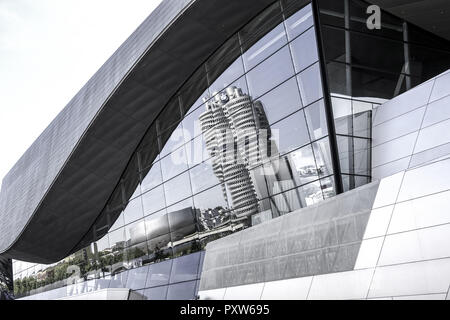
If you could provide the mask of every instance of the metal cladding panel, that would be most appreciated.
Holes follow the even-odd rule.
[[[450,114],[447,110],[450,99],[450,90],[448,84],[450,80],[450,73],[447,71],[383,104],[375,109],[372,132],[372,176],[377,179],[384,178],[407,169],[423,165],[448,156],[450,152],[450,136],[447,131],[450,123]]]
[[[296,278],[353,270],[355,265],[366,228],[379,186],[379,180],[319,203],[279,217],[232,235],[208,243],[201,277],[200,290],[210,290]]]
[[[170,98],[198,67],[234,32],[274,0],[262,0],[249,2],[212,0],[165,0],[142,24],[98,71],[69,103],[26,152],[3,180],[0,199],[0,254],[17,259],[42,263],[51,263],[59,260],[70,254],[98,217],[118,182],[136,147],[149,126]],[[211,16],[217,18],[212,20],[202,18]],[[225,10],[217,9],[226,6]],[[219,20],[225,21],[218,25]]]

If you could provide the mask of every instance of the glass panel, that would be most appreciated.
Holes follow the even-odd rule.
[[[164,184],[165,193],[166,197],[167,205],[171,205],[192,195],[190,184],[189,174],[190,173],[186,172],[169,181]]]
[[[289,171],[292,171],[294,176],[296,186],[302,185],[318,179],[319,177],[311,144],[298,150],[292,152],[286,155],[286,159],[289,165]]]
[[[353,109],[353,135],[363,137],[371,138],[372,118],[372,104],[358,101],[352,101]],[[363,111],[361,110],[367,109],[367,111]]]
[[[343,29],[339,29],[325,26],[322,26],[322,30],[323,42],[325,58],[328,61],[336,61],[345,63],[346,61],[345,35],[345,31]]]
[[[320,183],[321,183],[322,192],[323,192],[324,199],[327,199],[335,196],[336,195],[335,188],[334,177],[328,177],[321,179]]]
[[[304,109],[304,110],[307,121],[310,134],[312,140],[317,140],[323,137],[328,135],[328,130],[325,109],[325,105],[323,99]]]
[[[355,33],[351,32],[351,63],[357,65],[395,73],[405,72],[404,65],[404,47],[402,42],[369,36],[365,34]],[[390,55],[382,54],[388,51]]]
[[[300,111],[296,113],[283,120],[282,120],[271,126],[272,135],[274,136],[273,139],[277,145],[279,153],[285,153],[293,150],[298,147],[309,143],[309,135],[307,129],[305,118],[303,111]]]
[[[313,149],[320,178],[321,177],[328,176],[333,173],[331,155],[330,149],[329,142],[328,138],[326,138],[313,143]]]
[[[187,142],[194,138],[198,136],[202,133],[201,128],[201,123],[199,119],[200,115],[205,111],[205,105],[201,105],[200,107],[194,110],[188,115],[185,117],[182,123],[184,135],[184,141]]]
[[[244,27],[239,33],[240,38],[243,50],[245,52],[268,33],[281,23],[282,23],[282,17],[280,3],[276,2],[268,8],[261,13]]]
[[[183,129],[181,124],[179,124],[175,130],[172,133],[167,141],[160,140],[163,146],[160,155],[161,158],[176,150],[184,144],[184,140]],[[162,137],[159,139],[163,139]]]
[[[312,205],[319,202],[323,200],[322,186],[321,186],[320,182],[316,181],[300,188],[300,189],[303,194],[305,198],[305,202],[306,206]]]
[[[201,66],[195,73],[183,86],[180,90],[179,94],[182,107],[184,115],[195,109],[199,107],[203,102],[203,97],[208,95],[209,93],[206,72],[206,68]]]
[[[370,70],[354,67],[352,67],[352,89],[353,97],[359,97],[366,101],[369,97],[373,98],[390,99],[404,92],[405,92],[405,81],[404,76],[387,73],[379,71]]]
[[[352,174],[369,175],[370,173],[370,144],[369,140],[350,137],[338,136],[337,137],[338,141],[339,157],[340,158],[341,170],[342,173]]]
[[[145,227],[145,220],[143,219],[141,220],[136,222],[125,226],[125,234],[126,246],[131,246],[139,244],[146,241],[147,239],[147,235]]]
[[[113,225],[111,226],[110,231],[115,230],[119,228],[124,226],[124,222],[123,211],[117,218]]]
[[[244,53],[243,58],[246,70],[248,71],[257,65],[266,58],[272,54],[278,49],[287,43],[286,33],[284,26],[281,24],[276,27]]]
[[[345,26],[344,15],[344,1],[328,0],[320,0],[318,1],[320,12],[320,19],[322,24],[326,24],[336,26],[343,27]]]
[[[239,57],[219,76],[209,88],[211,93],[218,92],[222,90],[228,86],[244,74],[244,68],[243,64],[242,59],[243,58]]]
[[[288,46],[284,47],[265,61],[249,72],[247,75],[250,93],[255,98],[262,95],[294,74],[294,70]]]
[[[180,210],[188,208],[192,208],[194,207],[193,203],[193,199],[194,198],[190,197],[177,203],[167,208],[167,212],[179,211]]]
[[[148,299],[146,300],[166,300],[168,286],[160,286],[162,287],[149,288],[145,290],[144,291],[143,295]]]
[[[189,171],[191,179],[193,194],[195,194],[214,186],[220,183],[219,179],[217,177],[214,173],[212,165],[211,160],[209,160],[198,165],[193,168]]]
[[[319,99],[323,97],[323,92],[320,72],[320,68],[318,62],[298,75],[299,86],[303,103],[306,106]]]
[[[354,138],[354,170],[355,174],[364,175],[370,175],[371,171],[371,167],[370,158],[371,147],[370,140],[364,139]]]
[[[203,229],[208,230],[220,225],[229,219],[229,207],[227,199],[226,186],[223,184],[207,190],[201,193],[194,196],[194,201],[195,207],[198,213],[199,224]]]
[[[196,225],[196,211],[191,207],[184,207],[186,208],[172,211],[172,210],[168,213],[168,218],[171,234],[171,240],[174,246],[181,244],[189,243],[190,239],[188,239],[191,235],[195,234],[197,230]]]
[[[199,265],[200,252],[178,258],[174,260],[170,280],[170,284],[178,282],[193,280],[197,278],[197,276]]]
[[[126,272],[121,272],[112,276],[111,277],[110,285],[109,288],[125,288],[126,286],[128,275],[128,271],[124,271]]]
[[[302,33],[309,28],[314,24],[313,18],[312,9],[311,5],[307,5],[307,6],[297,12],[288,18],[285,22],[289,40],[291,40]],[[289,8],[286,8],[286,6],[283,6],[284,12],[289,11]],[[298,0],[294,2],[299,2]]]
[[[168,291],[167,296],[167,300],[194,300],[195,298],[196,281],[189,281],[191,282],[186,282],[175,284],[170,285]]]
[[[292,113],[302,107],[302,105],[298,88],[296,79],[292,78],[258,99],[258,100],[262,105],[269,123],[271,124]]]
[[[109,233],[109,242],[114,253],[115,250],[116,251],[123,249],[125,246],[125,232],[124,228],[122,228],[115,231]]]
[[[124,220],[125,224],[135,221],[143,217],[143,214],[142,201],[140,197],[129,202],[125,210],[124,211]]]
[[[161,185],[142,195],[143,206],[144,208],[144,213],[146,216],[162,209],[166,206],[163,186]]]
[[[210,156],[206,148],[206,143],[205,138],[202,134],[186,144],[185,147],[189,167],[193,167],[205,161],[210,158]]]
[[[157,262],[165,259],[172,254],[169,245],[171,239],[170,238],[168,218],[165,214],[161,216],[151,216],[147,218],[145,224],[146,224],[147,238],[148,239],[147,243],[148,249],[150,253],[148,258],[149,262]]]
[[[242,66],[242,59],[240,58],[241,50],[239,46],[239,39],[237,35],[234,35],[223,45],[219,48],[217,52],[207,61],[206,66],[207,71],[208,75],[209,85],[217,81],[219,86],[222,86],[224,81],[228,84],[239,77],[239,75],[243,73]],[[230,66],[234,61],[236,66],[230,67]],[[220,76],[223,80],[218,80]],[[209,90],[211,94],[214,90]],[[241,62],[235,60],[237,59]]]
[[[331,94],[340,95],[347,96],[345,97],[351,98],[352,93],[351,78],[347,75],[351,73],[351,67],[342,63],[332,62],[328,62],[326,66],[328,76],[330,91]]]
[[[303,34],[290,43],[293,59],[296,72],[300,72],[318,60],[318,55],[316,37],[314,28],[311,28]]]
[[[178,149],[172,153],[161,160],[161,164],[163,180],[166,181],[188,169],[185,149],[184,147]]]
[[[160,162],[157,162],[152,165],[151,169],[142,171],[143,180],[141,184],[141,189],[143,193],[149,190],[162,183],[162,179]]]
[[[127,281],[126,288],[134,290],[137,290],[145,287],[148,270],[148,269],[147,265],[143,267],[137,268],[129,271]]]

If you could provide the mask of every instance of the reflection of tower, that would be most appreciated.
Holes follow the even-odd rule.
[[[253,115],[253,109],[250,97],[243,94],[241,90],[234,87],[229,87],[221,94],[215,94],[213,99],[206,104],[206,111],[199,117],[206,142],[206,147],[212,159],[214,173],[221,183],[223,192],[226,199],[226,186],[228,187],[236,216],[241,217],[249,216],[258,212],[257,196],[248,169],[249,162],[259,158],[258,152],[256,127]]]

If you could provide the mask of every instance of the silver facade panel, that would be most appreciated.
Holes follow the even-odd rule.
[[[43,263],[52,263],[68,255],[85,235],[104,207],[137,145],[152,122],[170,98],[189,76],[235,31],[273,1],[263,0],[243,4],[238,1],[228,1],[225,10],[217,10],[221,1],[166,0],[158,7],[85,85],[26,152],[3,180],[0,196],[0,253],[18,259]],[[217,25],[225,16],[227,23]]]
[[[279,280],[353,270],[355,265],[359,250],[378,189],[379,181],[364,186],[319,203],[282,216],[232,235],[209,243],[206,248],[206,252],[201,279],[200,290],[211,290]]]

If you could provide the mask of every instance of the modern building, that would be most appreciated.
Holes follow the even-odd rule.
[[[260,0],[256,1],[218,0],[165,0],[112,56],[68,104],[3,179],[0,200],[0,287],[19,299],[381,299],[414,298],[449,299],[450,280],[450,27],[447,22],[450,5],[432,0],[399,5],[390,0]],[[423,18],[424,5],[435,8]]]

